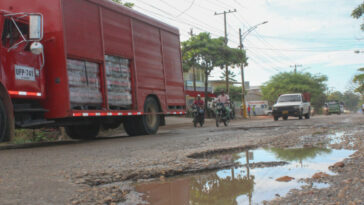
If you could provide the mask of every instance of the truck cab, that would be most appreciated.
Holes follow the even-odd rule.
[[[298,117],[299,119],[303,119],[303,115],[306,119],[310,119],[310,114],[311,106],[309,101],[309,97],[299,93],[295,93],[293,94],[287,94],[281,95],[278,99],[276,103],[273,107],[273,111],[272,115],[273,115],[275,121],[277,121],[281,116],[284,120],[288,120],[288,116]]]
[[[34,124],[38,115],[44,114],[45,110],[40,107],[40,101],[45,98],[44,76],[43,65],[44,67],[43,46],[39,41],[42,40],[43,34],[42,21],[43,23],[42,15],[38,14],[24,13],[13,13],[0,10],[0,31],[1,36],[0,51],[0,137],[0,141],[6,141],[10,136],[13,122],[19,128],[35,125]]]

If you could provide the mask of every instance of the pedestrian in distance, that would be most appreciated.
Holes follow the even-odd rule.
[[[254,104],[252,110],[254,115],[255,117],[256,115],[256,111],[255,113],[256,109],[255,111],[256,107]]]
[[[251,108],[249,104],[247,109],[249,118],[250,120],[251,117]]]

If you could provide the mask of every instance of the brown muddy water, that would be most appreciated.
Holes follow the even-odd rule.
[[[311,148],[298,148],[280,149],[276,148],[260,149],[231,154],[217,156],[221,159],[232,160],[239,163],[240,166],[233,168],[220,170],[211,172],[179,177],[174,177],[162,180],[140,183],[136,185],[136,190],[144,194],[144,199],[149,203],[155,205],[177,205],[193,204],[225,205],[236,204],[240,205],[249,204],[261,204],[266,200],[271,200],[278,196],[284,196],[292,189],[298,189],[307,184],[299,180],[303,178],[308,178],[318,172],[324,172],[331,175],[335,175],[327,167],[350,156],[355,151],[349,150],[336,150],[332,149],[309,147]],[[291,181],[287,182],[278,182],[276,179],[283,176],[289,176],[295,178]],[[271,166],[270,162],[276,162],[285,161],[289,163],[281,166]],[[311,184],[316,188],[325,188],[329,186],[328,184]],[[254,166],[256,163],[265,165],[262,167]]]

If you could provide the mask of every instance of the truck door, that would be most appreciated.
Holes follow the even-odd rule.
[[[29,31],[29,24],[24,21],[17,20],[16,24],[9,18],[5,18],[3,26],[2,38],[1,57],[1,62],[3,65],[5,76],[5,83],[9,91],[14,91],[18,92],[21,91],[26,92],[37,93],[36,97],[44,96],[43,89],[42,81],[43,73],[41,68],[42,64],[42,60],[40,56],[35,55],[30,52],[30,42],[21,42],[25,39],[23,38],[28,39]]]

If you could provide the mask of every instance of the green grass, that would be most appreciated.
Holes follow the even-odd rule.
[[[58,140],[59,134],[60,136],[60,131],[57,129],[50,128],[46,129],[18,129],[15,131],[15,135],[11,142],[11,143],[16,144],[34,143],[39,142],[47,142],[54,141]]]

